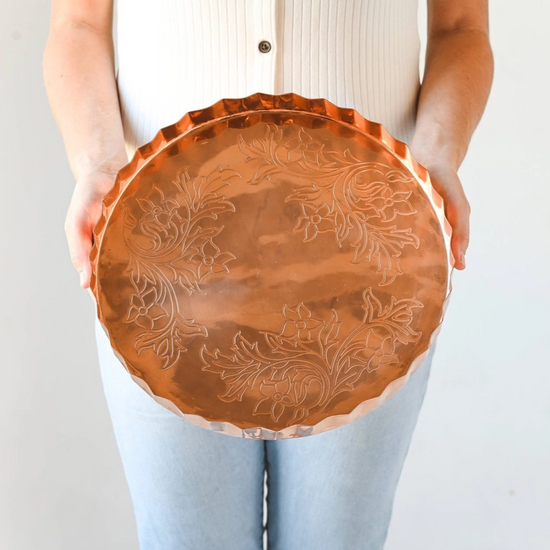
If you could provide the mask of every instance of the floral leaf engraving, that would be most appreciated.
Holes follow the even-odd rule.
[[[208,225],[208,219],[217,220],[220,214],[235,211],[235,206],[218,191],[241,174],[233,170],[219,166],[209,174],[190,177],[187,167],[180,169],[167,191],[154,184],[146,196],[124,199],[122,216],[129,259],[127,269],[133,289],[124,321],[141,327],[135,343],[137,354],[149,348],[163,360],[163,369],[174,366],[190,341],[198,335],[208,337],[207,327],[182,314],[177,288],[189,296],[202,293],[201,282],[217,274],[229,273],[228,263],[237,258],[229,251],[222,250],[215,240],[224,227]],[[256,342],[248,342],[240,332],[235,335],[230,355],[201,348],[204,367],[218,373],[228,386],[222,398],[229,401],[242,398],[254,387],[264,398],[255,405],[255,414],[269,413],[278,420],[292,404],[295,412],[292,422],[305,417],[310,411],[323,409],[339,392],[351,390],[364,372],[396,364],[396,346],[416,341],[421,334],[411,330],[412,308],[424,306],[416,300],[392,300],[383,308],[369,286],[362,295],[365,320],[342,340],[338,339],[342,324],[333,309],[329,319],[316,319],[302,301],[294,308],[284,305],[282,313],[285,320],[279,333],[261,332],[269,349],[264,355]],[[277,173],[298,175],[309,183],[291,191],[285,202],[298,201],[301,211],[293,231],[303,234],[303,242],[311,242],[321,233],[332,233],[339,248],[348,238],[354,254],[351,264],[374,261],[381,278],[379,285],[389,285],[403,272],[399,263],[404,246],[419,247],[419,240],[410,227],[401,227],[402,218],[416,213],[409,200],[412,192],[404,189],[414,179],[404,171],[382,163],[358,161],[349,151],[329,151],[302,128],[296,137],[284,138],[282,127],[267,123],[265,137],[247,142],[240,135],[238,143],[247,163],[257,163],[257,169],[247,183],[255,185]]]
[[[381,274],[380,286],[391,284],[397,276],[403,274],[399,260],[403,248],[408,245],[419,248],[419,238],[410,229],[384,225],[394,220],[400,221],[400,217],[417,213],[409,201],[412,191],[398,191],[399,184],[413,182],[413,177],[402,170],[379,162],[363,162],[354,157],[347,148],[344,152],[325,150],[325,145],[311,137],[304,128],[300,129],[297,137],[285,138],[282,127],[272,123],[267,123],[265,137],[247,142],[239,135],[238,146],[246,158],[245,162],[254,162],[259,166],[248,183],[255,185],[275,174],[284,173],[300,176],[309,183],[296,189],[286,198],[286,202],[299,201],[302,211],[293,230],[297,233],[304,232],[304,242],[312,241],[321,232],[333,232],[338,246],[342,248],[342,242],[348,238],[352,229],[359,236],[350,244],[356,249],[351,264],[358,264],[367,261],[376,261],[377,273]]]
[[[258,393],[263,397],[254,404],[253,415],[269,414],[275,422],[290,411],[295,410],[289,422],[301,421],[310,414],[326,409],[338,394],[351,391],[363,375],[381,368],[399,364],[397,347],[417,342],[423,334],[410,327],[414,319],[413,309],[425,307],[415,298],[397,299],[392,295],[388,303],[383,305],[373,292],[371,286],[363,290],[361,308],[365,311],[362,321],[343,338],[339,338],[342,323],[333,308],[329,319],[317,319],[302,301],[295,308],[285,304],[282,309],[283,322],[279,332],[261,331],[268,347],[264,353],[257,342],[249,342],[238,330],[228,353],[219,350],[209,351],[204,343],[199,354],[203,363],[202,370],[218,374],[228,389],[219,397],[223,402],[242,401],[247,393]]]
[[[203,292],[199,284],[216,273],[229,273],[227,263],[236,257],[228,251],[222,251],[213,239],[223,230],[223,226],[215,227],[204,225],[204,221],[209,218],[216,220],[222,212],[235,212],[235,206],[218,192],[224,185],[231,185],[231,179],[240,176],[236,171],[219,167],[207,176],[190,177],[187,167],[180,169],[172,183],[171,195],[167,198],[163,190],[155,184],[145,198],[127,198],[124,202],[123,218],[125,230],[124,238],[129,252],[129,261],[125,271],[129,273],[134,292],[130,297],[128,310],[124,322],[136,324],[144,330],[136,338],[135,349],[139,355],[143,349],[150,348],[163,360],[163,370],[175,366],[181,353],[187,351],[186,342],[198,335],[209,336],[206,327],[184,316],[180,310],[176,288],[180,287],[188,295]],[[131,204],[130,200],[135,200],[136,207]]]

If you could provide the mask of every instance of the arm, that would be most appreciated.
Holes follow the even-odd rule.
[[[446,216],[453,229],[451,246],[456,260],[456,269],[465,269],[464,255],[469,243],[469,225],[470,207],[457,174],[458,169],[466,154],[472,135],[480,120],[486,105],[492,83],[494,65],[488,27],[488,0],[428,0],[428,36],[424,77],[419,98],[415,134],[411,144],[411,153],[429,171],[434,187],[444,199]]]
[[[112,0],[53,0],[48,40],[43,55],[43,76],[49,102],[55,119],[63,138],[68,159],[76,184],[64,225],[73,265],[80,274],[82,288],[89,287],[91,271],[89,256],[92,246],[92,232],[101,214],[101,203],[104,196],[114,183],[117,171],[128,162],[124,141],[114,68],[114,52],[112,34]]]

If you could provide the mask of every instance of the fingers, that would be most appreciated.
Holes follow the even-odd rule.
[[[91,276],[91,265],[89,257],[92,247],[92,228],[87,216],[78,215],[78,211],[74,213],[69,210],[65,223],[65,231],[68,243],[71,260],[73,265],[79,274],[80,280],[80,286],[83,288],[89,288]]]
[[[453,171],[443,171],[439,172],[433,171],[431,174],[431,179],[435,189],[443,198],[445,205],[445,215],[452,228],[451,247],[452,252],[455,259],[455,268],[462,270],[466,268],[466,264],[465,255],[469,245],[470,237],[470,220],[471,208],[457,174]]]
[[[465,255],[469,245],[470,235],[470,225],[469,221],[471,209],[469,204],[465,197],[458,197],[448,203],[446,210],[446,215],[450,223],[453,228],[453,232],[451,242],[451,248],[455,257],[456,261],[455,267],[459,269],[466,269]]]
[[[98,170],[82,178],[76,183],[71,201],[66,217],[64,226],[72,264],[80,275],[80,286],[84,289],[90,289],[92,266],[89,258],[93,245],[93,230],[101,217],[103,200],[106,194],[113,186],[117,176],[117,171],[104,171]],[[89,291],[93,298],[93,293]]]

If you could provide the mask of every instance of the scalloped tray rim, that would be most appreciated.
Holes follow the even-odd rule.
[[[383,125],[366,119],[356,109],[339,107],[325,98],[308,98],[295,93],[273,94],[257,92],[241,98],[222,98],[207,108],[190,111],[175,123],[160,129],[151,141],[137,148],[130,162],[121,168],[117,174],[114,185],[103,198],[101,216],[93,231],[93,244],[89,258],[92,266],[90,288],[95,302],[97,317],[103,330],[108,338],[113,351],[135,383],[166,409],[195,424],[213,431],[236,437],[270,440],[292,438],[313,435],[344,425],[375,409],[404,385],[426,358],[441,329],[452,291],[452,274],[456,263],[450,244],[453,229],[445,216],[443,198],[433,187],[428,170],[413,158],[408,145],[390,135]],[[155,394],[145,380],[133,374],[117,347],[104,323],[104,319],[98,299],[98,283],[95,275],[102,236],[114,207],[126,188],[152,157],[186,133],[217,120],[236,114],[242,116],[249,112],[266,111],[280,110],[295,111],[327,118],[352,126],[382,143],[391,154],[411,171],[434,208],[441,228],[447,254],[446,294],[438,324],[431,333],[428,347],[414,358],[405,374],[389,383],[379,396],[368,399],[360,403],[349,413],[330,416],[313,425],[295,424],[280,430],[273,430],[259,426],[250,428],[242,428],[228,421],[210,421],[199,415],[183,412],[171,401]]]

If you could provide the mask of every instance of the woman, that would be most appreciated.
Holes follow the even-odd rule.
[[[102,199],[113,184],[117,171],[129,161],[137,147],[151,140],[158,129],[173,123],[190,110],[206,107],[223,97],[242,97],[260,91],[270,93],[294,92],[307,97],[323,97],[340,106],[355,108],[367,118],[383,124],[395,137],[408,143],[415,158],[429,170],[435,187],[445,200],[447,217],[453,228],[452,248],[458,269],[464,269],[469,237],[470,208],[457,172],[486,104],[492,81],[493,61],[489,40],[487,0],[428,0],[428,39],[425,73],[420,87],[418,72],[417,0],[164,0],[157,2],[122,0],[118,1],[118,70],[115,74],[112,28],[113,0],[53,0],[50,33],[44,56],[44,76],[51,107],[63,137],[76,184],[65,225],[72,262],[80,274],[81,286],[89,289],[91,233],[100,216]],[[249,440],[225,436],[196,426],[167,411],[136,385],[115,356],[96,318],[96,335],[104,388],[135,511],[141,549],[262,549],[263,479],[267,472],[268,540],[270,549],[382,549],[386,538],[395,492],[425,393],[435,346],[409,382],[376,410],[338,429],[305,438],[274,441]]]

